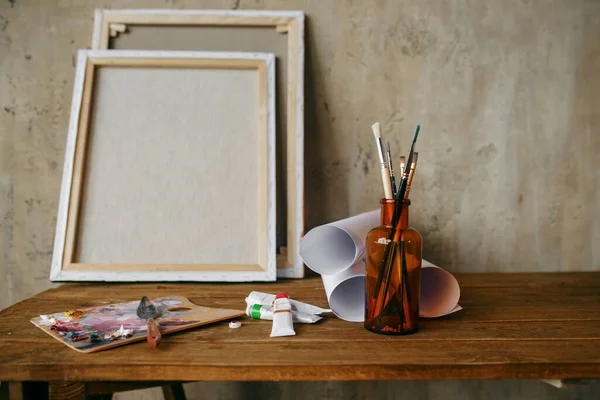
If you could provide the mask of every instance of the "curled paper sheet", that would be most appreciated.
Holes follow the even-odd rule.
[[[300,242],[300,254],[306,265],[314,271],[321,274],[330,307],[339,318],[353,322],[360,322],[364,321],[365,265],[363,257],[367,233],[374,227],[379,225],[380,211],[376,210],[314,228],[308,232]],[[424,318],[437,318],[463,309],[458,304],[460,296],[460,287],[455,277],[450,273],[423,259],[421,275],[420,316]]]
[[[299,253],[305,263],[311,270],[324,275],[331,275],[348,269],[358,261],[365,249],[365,239],[369,231],[380,223],[380,209],[369,212],[317,227],[311,230],[300,240]]]
[[[356,263],[349,268],[341,272],[331,275],[322,275],[322,280],[330,307],[337,316],[344,320],[352,322],[362,322],[364,319],[365,297],[365,264],[363,259],[359,259]]]
[[[321,275],[330,307],[339,318],[351,322],[360,322],[364,321],[365,300],[364,296],[365,286],[365,260],[361,259],[348,269],[333,275]],[[439,267],[423,259],[421,273],[421,288],[419,310],[419,315],[423,318],[437,318],[463,309],[458,304],[460,296],[460,288],[456,279],[453,275]]]
[[[421,289],[419,307],[421,317],[428,318],[434,318],[439,317],[453,313],[462,309],[458,304],[460,296],[460,287],[455,277],[447,271],[423,259],[421,273]]]

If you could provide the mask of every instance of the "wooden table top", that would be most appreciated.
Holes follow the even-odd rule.
[[[505,378],[533,379],[600,378],[600,273],[457,274],[462,290],[461,303],[464,310],[450,316],[434,320],[422,320],[419,333],[402,337],[383,336],[367,332],[360,323],[350,323],[330,316],[316,325],[296,324],[297,337],[269,338],[271,322],[243,319],[243,328],[231,330],[226,322],[165,336],[159,349],[152,349],[145,341],[93,354],[81,354],[70,349],[31,324],[29,320],[37,315],[77,308],[139,299],[143,294],[151,297],[174,295],[186,296],[194,303],[205,306],[243,309],[245,296],[252,290],[274,293],[285,290],[293,298],[325,307],[327,303],[320,279],[315,277],[302,280],[285,280],[269,284],[106,284],[102,283],[68,284],[39,294],[0,312],[0,381],[190,381],[213,380],[351,380],[428,379],[482,379]]]

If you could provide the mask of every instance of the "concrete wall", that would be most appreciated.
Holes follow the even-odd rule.
[[[89,1],[67,0],[0,0],[0,309],[51,286],[48,277],[74,71],[75,51],[89,45],[94,7],[301,9],[307,13],[306,186],[307,223],[310,227],[376,207],[381,187],[370,127],[372,121],[380,120],[395,149],[406,152],[414,122],[422,123],[419,169],[412,192],[411,222],[424,234],[426,258],[454,271],[551,271],[600,270],[600,235],[600,28],[600,2],[593,0],[495,0],[351,1],[203,0]],[[188,384],[190,398],[306,398],[531,399],[600,398],[599,386],[561,393],[539,382],[390,382],[294,384]],[[157,392],[138,392],[138,399]]]

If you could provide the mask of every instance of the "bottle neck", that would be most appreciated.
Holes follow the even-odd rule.
[[[394,217],[399,218],[397,224],[397,228],[402,229],[407,229],[408,227],[409,207],[410,203],[409,199],[402,203],[400,201],[383,199],[381,201],[381,225],[388,227],[393,227]]]

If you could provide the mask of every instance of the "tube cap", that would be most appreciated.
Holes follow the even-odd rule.
[[[282,298],[288,298],[289,300],[289,296],[285,293],[281,292],[282,293],[278,293],[275,298],[276,300]]]

